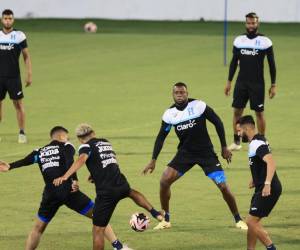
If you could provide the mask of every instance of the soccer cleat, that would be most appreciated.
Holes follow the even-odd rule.
[[[171,228],[171,223],[164,220],[160,222],[159,222],[157,226],[153,228],[155,229],[153,230],[158,230],[167,229]]]
[[[238,221],[236,224],[236,228],[238,228],[242,230],[248,230],[248,227],[246,223],[242,220]]]
[[[233,143],[227,148],[231,151],[237,151],[241,150],[242,146],[243,145],[239,145],[235,143]]]
[[[123,245],[123,248],[120,250],[133,250],[133,249],[128,247],[127,245]],[[116,248],[114,249],[116,250]]]
[[[18,143],[23,144],[27,143],[27,138],[25,134],[19,134],[18,139]]]

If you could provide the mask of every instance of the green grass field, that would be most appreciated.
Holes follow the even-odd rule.
[[[173,131],[169,136],[158,161],[156,170],[151,176],[141,177],[141,170],[150,158],[155,137],[160,126],[161,115],[171,103],[171,86],[176,80],[188,83],[191,97],[202,99],[215,109],[223,120],[226,127],[228,144],[232,140],[231,117],[231,98],[225,98],[223,90],[227,77],[228,68],[223,66],[222,49],[222,23],[188,22],[170,22],[96,21],[100,32],[90,35],[82,32],[83,20],[27,20],[17,22],[16,27],[27,33],[33,64],[33,86],[24,90],[27,115],[27,131],[30,142],[26,145],[17,144],[17,128],[14,109],[7,98],[4,104],[4,118],[0,125],[0,160],[11,161],[17,159],[48,142],[48,132],[53,125],[61,124],[70,129],[73,142],[78,145],[73,130],[78,123],[87,122],[94,126],[98,135],[110,139],[118,155],[121,168],[133,187],[143,192],[155,206],[159,208],[159,180],[162,172],[176,151],[177,141]],[[300,202],[299,171],[300,138],[298,131],[300,124],[300,101],[298,92],[300,79],[299,69],[300,61],[300,24],[262,24],[261,31],[273,39],[278,72],[278,94],[275,99],[266,101],[267,136],[272,147],[284,191],[278,205],[264,224],[280,250],[300,250]],[[128,200],[122,201],[117,208],[111,222],[118,237],[135,249],[218,250],[237,250],[246,249],[246,234],[234,228],[233,220],[218,190],[204,175],[199,167],[195,167],[173,186],[171,204],[172,230],[156,232],[151,229],[143,233],[136,233],[129,228],[128,221],[132,212],[143,211]],[[0,175],[0,250],[23,250],[27,235],[33,224],[40,200],[43,187],[42,177],[37,166],[31,166]],[[92,249],[91,221],[63,207],[49,226],[42,239],[39,249],[47,250],[70,249]],[[248,188],[249,174],[246,144],[242,151],[234,154],[230,167],[223,161],[231,188],[236,196],[241,214],[246,217],[252,192]],[[84,168],[79,171],[81,190],[95,198],[94,187],[86,181],[89,172]],[[234,36],[244,32],[243,23],[230,23],[228,56]],[[214,126],[208,125],[217,153],[220,148]],[[266,66],[266,84],[270,83],[268,71]],[[259,243],[257,249],[265,249]],[[106,249],[112,248],[106,243]],[[151,227],[156,224],[152,220]]]

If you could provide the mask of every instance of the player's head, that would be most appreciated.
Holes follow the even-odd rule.
[[[255,122],[252,116],[250,115],[245,115],[247,116],[242,116],[237,122],[236,126],[237,126],[238,135],[241,137],[243,142],[248,142],[250,138],[252,138],[255,133]]]
[[[187,85],[185,83],[181,82],[178,82],[173,85],[173,98],[176,104],[180,105],[185,104],[188,100],[188,96]]]
[[[247,33],[252,34],[258,33],[257,32],[259,24],[259,18],[256,13],[252,12],[248,13],[245,17],[246,17],[246,22],[245,26],[246,26]]]
[[[52,128],[50,132],[50,136],[52,140],[56,140],[62,142],[67,142],[69,139],[68,134],[68,130],[62,126],[56,126]]]
[[[90,139],[95,137],[95,133],[91,126],[89,124],[83,123],[78,125],[75,131],[77,137],[81,143],[85,143],[90,140]]]
[[[4,28],[7,29],[11,29],[13,25],[14,21],[14,16],[13,11],[9,9],[5,9],[4,11],[3,9],[1,21]]]

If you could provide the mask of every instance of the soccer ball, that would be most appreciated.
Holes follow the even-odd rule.
[[[147,216],[143,213],[134,213],[131,217],[129,223],[132,229],[137,232],[142,232],[146,230],[148,228],[150,221],[149,217]]]
[[[96,33],[97,31],[97,26],[96,24],[92,22],[89,22],[85,24],[84,27],[84,31],[88,33]]]

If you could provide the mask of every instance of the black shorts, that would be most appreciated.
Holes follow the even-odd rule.
[[[271,189],[271,195],[266,197],[262,197],[262,193],[261,191],[257,192],[256,191],[252,197],[251,204],[249,212],[250,215],[260,218],[268,216],[276,204],[281,194],[281,191],[275,191]]]
[[[263,83],[251,82],[245,82],[237,81],[235,85],[233,96],[233,100],[232,107],[239,109],[241,109],[245,108],[248,101],[249,99],[250,103],[250,107],[252,111],[253,110],[257,112],[261,112],[264,111],[265,89],[265,84]]]
[[[178,151],[174,158],[172,160],[168,165],[170,167],[178,171],[179,175],[182,176],[188,171],[195,165],[199,165],[203,170],[206,176],[213,180],[218,184],[224,182],[226,182],[226,177],[223,170],[220,162],[218,159],[217,155],[213,152],[208,153],[205,157],[196,153],[194,153]]]
[[[114,211],[119,201],[125,198],[129,195],[131,189],[127,181],[123,184],[123,185],[115,187],[113,187],[103,190],[97,194],[93,214],[93,225],[101,227],[105,227],[107,226]]]
[[[90,209],[94,207],[94,204],[92,200],[86,195],[80,191],[76,191],[78,192],[70,193],[62,200],[57,198],[55,194],[50,192],[44,192],[43,196],[38,213],[38,218],[42,221],[47,223],[50,222],[53,217],[54,217],[60,206],[65,205],[69,208],[83,215],[85,215]]]
[[[10,99],[15,100],[19,100],[23,98],[24,97],[22,89],[22,85],[20,77],[14,78],[8,78],[0,77],[0,100],[4,100],[7,92],[9,93]]]

